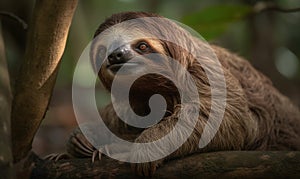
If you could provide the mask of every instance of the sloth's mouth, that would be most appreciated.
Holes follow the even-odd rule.
[[[119,74],[127,74],[134,71],[138,68],[139,68],[140,64],[135,62],[127,62],[123,63],[119,63],[110,65],[107,66],[107,70],[108,69],[115,74],[116,73],[122,68],[120,67],[123,67],[121,71],[120,70]]]

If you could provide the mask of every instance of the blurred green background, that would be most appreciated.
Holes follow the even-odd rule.
[[[210,42],[224,47],[236,53],[250,61],[256,69],[260,70],[270,78],[274,84],[281,92],[289,97],[296,105],[300,106],[300,16],[300,12],[290,13],[284,13],[268,11],[256,13],[263,4],[272,2],[283,8],[291,8],[300,7],[300,0],[282,0],[268,1],[246,0],[153,0],[80,0],[71,26],[66,48],[61,64],[59,74],[50,106],[45,119],[34,141],[34,149],[38,154],[43,155],[53,152],[60,152],[64,150],[64,145],[70,131],[76,124],[72,106],[71,87],[74,68],[79,57],[83,50],[93,37],[93,33],[104,19],[115,13],[125,11],[144,11],[157,13],[163,16],[182,22],[198,31],[202,36]],[[26,32],[19,23],[6,18],[1,18],[4,38],[5,42],[11,80],[13,84],[24,54],[26,38]],[[28,23],[31,15],[34,4],[34,0],[0,0],[0,11],[11,12],[18,16]],[[108,93],[100,89],[100,93],[97,93],[97,100],[99,107],[107,104],[109,100]]]

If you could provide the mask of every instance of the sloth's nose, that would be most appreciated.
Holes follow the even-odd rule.
[[[129,59],[130,50],[129,49],[120,47],[120,48],[115,49],[108,57],[108,61],[110,65],[117,64],[119,64],[127,62]]]

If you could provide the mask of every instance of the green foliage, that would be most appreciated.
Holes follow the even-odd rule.
[[[229,5],[224,4],[220,5],[217,5],[208,7],[201,10],[187,15],[182,18],[182,22],[191,27],[197,31],[207,40],[209,40],[215,38],[221,34],[227,29],[229,25],[246,17],[252,12],[252,7],[247,5]]]

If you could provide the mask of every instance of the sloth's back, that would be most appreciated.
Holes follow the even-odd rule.
[[[256,149],[269,150],[300,150],[300,115],[299,108],[293,104],[287,97],[283,95],[273,86],[271,81],[267,77],[257,70],[246,60],[222,48],[216,46],[212,46],[222,65],[229,70],[232,75],[238,80],[243,90],[248,103],[249,109],[258,122],[259,130],[259,136],[261,141],[266,141],[261,145]]]

